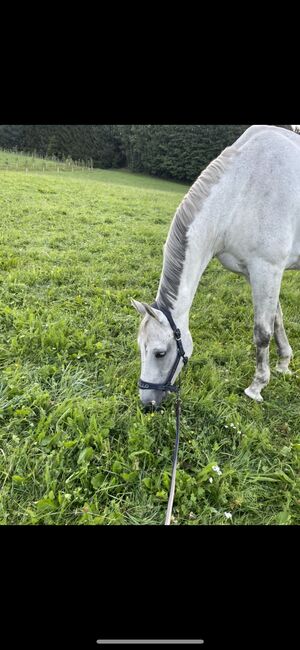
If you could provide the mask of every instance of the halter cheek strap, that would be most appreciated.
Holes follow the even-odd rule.
[[[185,354],[182,343],[181,338],[181,333],[179,328],[177,328],[170,311],[162,307],[158,306],[157,302],[154,302],[151,306],[161,311],[166,317],[169,323],[174,334],[177,346],[177,355],[173,365],[167,378],[165,383],[162,384],[146,382],[140,378],[137,386],[141,389],[152,389],[171,392],[177,392],[179,388],[171,383],[181,358],[183,362],[185,366],[188,362],[188,358]]]

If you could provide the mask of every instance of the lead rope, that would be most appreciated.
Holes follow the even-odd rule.
[[[179,442],[180,420],[181,405],[180,394],[180,376],[178,382],[178,387],[176,403],[176,435],[174,451],[173,458],[172,475],[171,482],[170,491],[167,509],[165,521],[165,525],[170,525],[175,489],[176,472],[178,453]]]

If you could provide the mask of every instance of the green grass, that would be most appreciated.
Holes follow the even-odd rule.
[[[39,156],[31,154],[32,155],[21,152],[15,153],[8,152],[7,150],[0,149],[0,169],[6,169],[20,171],[28,170],[39,171],[55,171],[59,168],[60,171],[69,171],[71,170],[76,171],[86,167],[84,163],[75,162],[70,159],[67,161],[59,161],[48,158],[43,158]]]
[[[141,369],[136,340],[138,317],[130,305],[130,296],[151,302],[155,297],[162,265],[162,249],[174,211],[188,187],[122,171],[98,171],[63,174],[0,171],[1,248],[0,259],[0,367],[0,523],[5,524],[163,524],[168,495],[175,431],[174,402],[171,396],[162,413],[146,414],[140,410],[136,383]],[[271,350],[272,375],[261,406],[242,394],[254,372],[254,348],[252,344],[252,306],[250,290],[242,278],[227,272],[214,260],[204,274],[191,311],[191,328],[195,350],[182,381],[183,410],[173,523],[178,524],[300,524],[299,435],[300,405],[300,330],[298,273],[284,275],[281,298],[287,332],[295,354],[290,378],[274,373],[276,355],[273,343]],[[218,464],[221,476],[211,468]]]

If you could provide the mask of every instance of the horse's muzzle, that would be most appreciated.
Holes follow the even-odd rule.
[[[141,402],[145,410],[149,411],[153,411],[158,408],[163,400],[166,396],[166,392],[158,390],[140,390],[140,396]]]

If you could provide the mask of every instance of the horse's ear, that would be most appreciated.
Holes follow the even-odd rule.
[[[143,302],[143,303],[140,302],[131,298],[131,304],[142,316],[146,315],[146,313],[157,320],[158,322],[162,323],[167,320],[162,312],[154,308],[148,304]]]
[[[131,305],[137,310],[139,314],[143,316],[146,314],[146,310],[144,304],[131,298]]]
[[[164,315],[161,311],[154,308],[146,303],[142,303],[146,311],[151,317],[155,318],[158,322],[163,323],[166,319]]]

